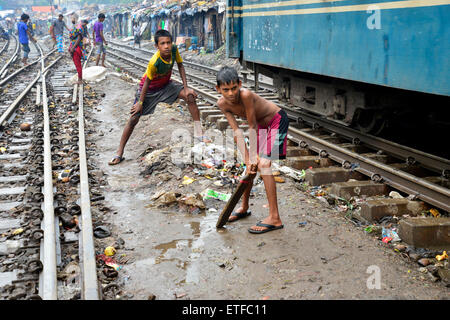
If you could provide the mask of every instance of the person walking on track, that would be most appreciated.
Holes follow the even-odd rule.
[[[59,14],[58,19],[53,22],[50,28],[50,33],[54,42],[54,44],[56,44],[58,53],[62,53],[64,51],[63,46],[63,40],[64,28],[65,28],[69,31],[70,31],[66,25],[63,19],[65,17],[61,14]]]
[[[102,12],[98,16],[98,21],[95,22],[93,29],[93,35],[94,43],[97,47],[97,51],[96,66],[100,65],[99,64],[100,58],[102,55],[102,66],[105,67],[104,63],[106,54],[106,48],[107,42],[104,37],[103,31],[104,27],[103,26],[103,21],[105,20],[105,16]]]

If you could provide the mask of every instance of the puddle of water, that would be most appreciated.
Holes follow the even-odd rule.
[[[163,243],[158,245],[154,247],[154,249],[163,250],[160,254],[155,260],[155,265],[165,261],[178,261],[180,262],[177,266],[184,270],[185,270],[188,263],[183,260],[179,258],[179,253],[185,249],[186,247],[190,248],[192,243],[192,239],[178,239],[167,243]],[[176,257],[172,257],[172,255],[175,256]]]
[[[204,237],[208,235],[212,230],[213,226],[215,229],[215,219],[207,216],[206,216],[200,221],[191,221],[183,226],[191,228],[193,239],[178,239],[165,243],[154,246],[154,248],[162,251],[153,263],[157,264],[168,261],[175,261],[177,262],[176,266],[186,272],[185,278],[178,282],[177,281],[177,286],[186,283],[198,283],[200,280],[199,264],[193,264],[196,260],[200,258],[204,247]],[[187,251],[188,255],[184,259],[182,253],[183,251]]]

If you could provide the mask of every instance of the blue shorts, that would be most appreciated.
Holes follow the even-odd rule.
[[[100,55],[101,53],[106,54],[106,50],[105,46],[103,42],[98,42],[96,43],[97,51],[97,55]]]
[[[23,58],[28,58],[28,55],[30,51],[29,44],[27,43],[28,44],[23,44],[22,42],[21,46],[22,44]]]

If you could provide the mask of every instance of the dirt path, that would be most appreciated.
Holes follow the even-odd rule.
[[[244,220],[228,225],[225,230],[216,231],[215,224],[223,202],[214,202],[217,212],[207,211],[201,214],[180,213],[149,207],[151,195],[170,184],[161,177],[159,185],[140,174],[144,168],[139,156],[150,146],[159,149],[170,145],[173,130],[185,126],[192,131],[189,113],[182,115],[178,109],[158,106],[154,115],[145,117],[138,125],[125,150],[125,162],[116,166],[108,166],[107,162],[114,155],[133,100],[136,87],[117,78],[110,78],[93,86],[94,90],[105,95],[94,117],[102,121],[92,138],[96,142],[98,155],[95,159],[99,168],[104,171],[108,182],[105,201],[114,212],[108,213],[104,219],[113,225],[113,236],[125,240],[124,248],[118,250],[117,255],[125,255],[129,260],[119,272],[119,280],[130,299],[146,299],[152,293],[159,299],[258,299],[265,297],[272,299],[449,299],[449,290],[439,283],[433,283],[418,271],[418,265],[407,262],[375,238],[366,234],[331,208],[297,189],[288,177],[285,183],[277,184],[280,212],[285,228],[261,235],[250,234],[246,229],[267,215],[265,191],[262,184],[256,186],[251,208],[253,214]],[[369,289],[366,282],[373,273],[367,273],[369,266],[376,266],[380,272],[381,289]],[[206,182],[200,180],[181,188],[187,191],[204,189]],[[299,222],[307,222],[304,227],[299,226]]]

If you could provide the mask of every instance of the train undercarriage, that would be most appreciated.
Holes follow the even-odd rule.
[[[450,129],[448,105],[449,101],[448,97],[392,88],[318,75],[283,69],[245,61],[246,67],[253,70],[255,75],[262,74],[273,79],[273,84],[278,92],[280,100],[287,102],[310,112],[324,116],[331,120],[356,129],[362,132],[376,135],[380,135],[394,125],[403,127],[407,130],[418,126],[429,127],[445,131]]]

